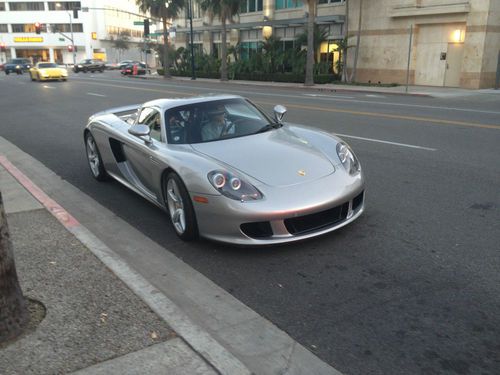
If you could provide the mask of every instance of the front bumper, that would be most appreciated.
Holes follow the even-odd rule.
[[[338,229],[350,223],[359,217],[364,212],[364,179],[362,174],[352,177],[338,170],[331,175],[309,184],[275,189],[271,193],[267,192],[264,200],[244,203],[229,199],[223,196],[208,196],[209,204],[194,202],[200,236],[213,240],[241,245],[270,245],[297,241],[321,235]]]

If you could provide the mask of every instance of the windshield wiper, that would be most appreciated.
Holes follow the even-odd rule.
[[[266,132],[272,129],[277,129],[283,126],[281,123],[274,122],[276,123],[271,123],[267,124],[255,132],[254,134],[258,134],[261,133]]]

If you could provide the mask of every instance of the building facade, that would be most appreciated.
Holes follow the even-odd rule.
[[[235,17],[234,23],[227,22],[227,40],[230,45],[239,45],[240,56],[244,59],[257,52],[265,38],[274,35],[278,36],[283,44],[283,49],[294,48],[297,36],[305,31],[307,18],[307,6],[300,0],[242,0],[239,15]],[[332,65],[332,70],[336,70],[336,63],[340,57],[340,52],[335,42],[342,40],[344,33],[345,5],[344,0],[319,0],[316,22],[326,36],[326,40],[321,46],[317,54],[323,53],[323,58]],[[196,1],[192,0],[193,12],[193,38],[195,50],[214,55],[220,56],[221,32],[221,25],[218,19],[211,20],[207,15],[202,14]],[[177,31],[173,42],[176,47],[188,47],[190,40],[189,22],[185,13],[178,19],[173,21]]]
[[[340,55],[337,43],[348,35],[347,71],[350,76],[353,72],[358,31],[360,44],[358,54],[355,79],[359,82],[392,83],[405,84],[408,76],[409,84],[471,88],[485,88],[494,86],[500,47],[500,0],[350,0],[347,8],[345,0],[318,0],[316,22],[327,35],[327,41],[321,44],[316,56],[331,63],[333,72]],[[297,35],[305,31],[307,8],[300,0],[243,0],[240,15],[235,18],[235,23],[228,23],[228,43],[239,46],[241,58],[248,58],[265,38],[273,34],[281,38],[284,49],[293,47]],[[217,19],[211,20],[199,10],[196,1],[192,0],[193,4],[194,49],[217,55],[220,48],[220,35],[221,25]],[[172,22],[178,26],[174,46],[189,46],[189,25],[185,14]],[[360,23],[360,5],[362,9]]]
[[[10,58],[20,57],[31,58],[33,62],[42,61],[48,61],[66,64],[72,64],[74,59],[78,61],[85,58],[96,58],[113,62],[117,62],[123,59],[144,60],[143,47],[143,26],[139,24],[144,18],[140,16],[139,12],[134,0],[84,0],[80,1],[0,1],[0,42],[4,51],[0,53],[1,63]],[[123,34],[127,35],[127,48],[117,49],[115,41]],[[150,57],[148,62],[153,65],[154,57]],[[40,28],[40,34],[36,33],[37,23]],[[75,51],[71,50],[74,44]]]
[[[356,76],[356,80],[361,82],[406,83],[408,56],[410,55],[409,80],[409,84],[471,88],[486,88],[494,86],[500,50],[500,0],[380,0],[376,1],[350,0],[349,31],[349,45],[355,45],[359,27],[359,7],[362,2],[360,44]],[[354,52],[351,47],[348,56],[349,66],[352,67]],[[410,33],[412,38],[411,49],[409,54]]]

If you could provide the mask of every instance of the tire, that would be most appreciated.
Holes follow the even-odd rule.
[[[102,159],[96,143],[94,138],[89,131],[85,136],[85,143],[87,156],[87,160],[92,174],[95,179],[99,181],[105,181],[107,178],[107,174],[104,168]]]
[[[5,72],[6,75],[9,75],[10,73],[9,69],[8,71],[7,69]]]
[[[184,184],[179,176],[175,172],[170,172],[164,180],[163,190],[165,203],[173,229],[179,238],[185,241],[191,241],[198,238],[198,230],[197,223],[191,199]]]
[[[37,80],[38,82],[42,82],[41,76],[38,74],[37,75]]]
[[[82,72],[85,73],[87,73],[87,68],[83,68]]]
[[[102,73],[104,72],[104,69],[100,69],[99,72]]]
[[[36,81],[36,80],[30,72],[30,75],[31,81]]]

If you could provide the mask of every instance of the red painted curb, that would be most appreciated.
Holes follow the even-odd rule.
[[[62,224],[67,228],[74,228],[80,226],[80,223],[61,206],[57,202],[52,199],[9,161],[5,156],[0,154],[0,164],[35,198]]]

